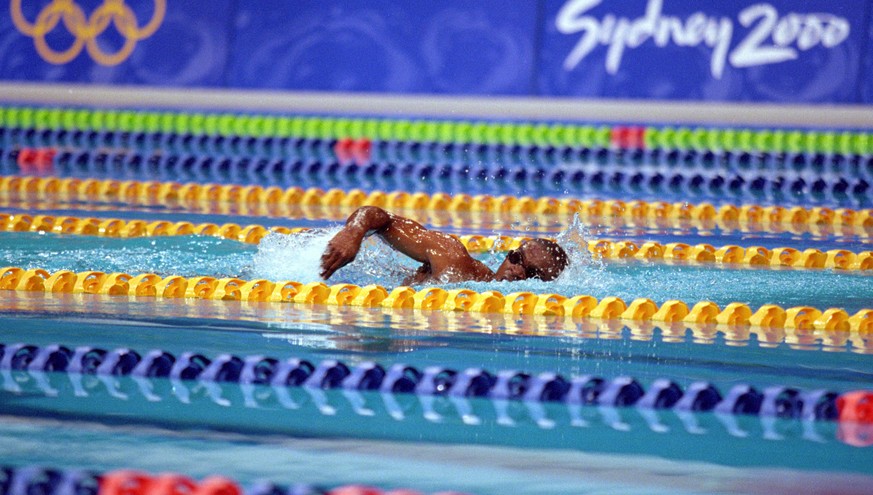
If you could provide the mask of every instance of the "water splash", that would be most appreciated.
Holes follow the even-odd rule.
[[[570,260],[570,264],[558,278],[558,283],[566,283],[590,277],[592,269],[602,270],[605,266],[602,260],[593,258],[588,248],[588,241],[592,236],[589,229],[582,221],[577,212],[569,225],[555,237],[556,242],[566,251]]]
[[[547,282],[536,279],[508,282],[467,282],[443,286],[447,288],[467,288],[479,292],[493,290],[506,294],[514,292],[555,293],[566,295],[589,294],[594,289],[607,285],[605,266],[601,260],[593,258],[587,247],[588,240],[592,237],[589,229],[582,221],[579,215],[575,215],[571,223],[555,236],[555,240],[566,252],[570,261],[568,266],[556,280]],[[506,255],[499,249],[495,248],[490,251],[482,261],[495,271]]]
[[[438,285],[446,289],[464,288],[479,292],[492,290],[507,294],[516,292],[553,293],[568,296],[587,294],[595,297],[616,296],[628,301],[641,297],[649,297],[659,303],[672,298],[692,303],[701,300],[710,300],[722,305],[737,301],[753,304],[775,303],[786,307],[802,305],[835,305],[853,311],[870,305],[869,277],[823,271],[780,271],[640,262],[633,260],[603,262],[592,257],[587,248],[587,242],[592,236],[588,227],[576,216],[555,238],[568,254],[571,264],[556,280],[547,282],[536,279],[511,282],[468,282]],[[338,226],[330,229],[318,229],[295,235],[268,234],[261,242],[253,256],[251,265],[241,277],[247,279],[292,280],[304,283],[320,281],[320,260],[329,240],[340,230]],[[327,284],[349,283],[361,286],[377,284],[390,289],[399,285],[417,268],[418,263],[395,251],[374,235],[365,241],[356,259],[335,273]],[[493,251],[480,256],[481,260],[494,271],[503,260],[505,252]],[[817,287],[815,294],[810,294],[807,287]],[[179,256],[175,251],[169,251],[171,257]]]
[[[246,276],[276,280],[294,280],[304,283],[320,281],[320,261],[329,241],[342,227],[338,226],[328,229],[315,229],[297,234],[288,235],[270,233],[262,239]],[[531,291],[569,293],[591,286],[602,271],[604,264],[592,258],[587,248],[587,241],[590,235],[587,227],[577,215],[567,227],[557,235],[556,240],[566,251],[570,259],[570,265],[555,281],[547,282],[532,280],[513,282],[468,282],[457,284],[440,285],[449,288],[474,288],[478,291],[497,290],[504,292]],[[418,267],[418,263],[397,252],[373,235],[365,240],[358,255],[354,261],[341,269],[330,279],[329,283],[350,283],[358,285],[378,284],[390,288],[400,285]],[[497,269],[505,255],[502,251],[493,250],[479,258],[493,270]]]
[[[342,228],[338,226],[330,229],[315,229],[296,234],[287,235],[271,232],[262,239],[254,256],[250,270],[253,277],[275,280],[292,280],[304,283],[322,281],[320,274],[321,257],[325,250],[329,241]],[[398,285],[414,270],[411,260],[407,259],[376,238],[372,237],[365,240],[355,260],[335,273],[328,283],[351,283],[357,285],[377,284],[390,287]]]
[[[253,258],[250,270],[254,277],[276,280],[293,280],[303,282],[319,280],[319,268],[320,258],[326,247],[329,240],[340,228],[329,230],[323,230],[317,229],[289,235],[285,235],[273,232],[268,233],[260,242],[256,253]]]
[[[554,281],[529,280],[514,282],[467,283],[441,286],[445,288],[468,288],[478,292],[493,290],[506,294],[516,292],[555,293],[567,296],[586,294],[596,297],[616,296],[628,301],[641,297],[652,298],[657,304],[672,298],[692,303],[708,299],[722,306],[732,302],[742,302],[750,305],[775,304],[782,306],[842,307],[851,314],[872,304],[871,275],[861,272],[845,272],[829,270],[778,270],[741,267],[653,263],[633,259],[602,262],[591,257],[586,248],[590,236],[588,228],[575,218],[556,238],[572,258],[570,267]],[[205,236],[182,236],[122,239],[116,238],[8,232],[0,232],[0,266],[80,271],[87,270],[186,276],[239,277],[244,279],[293,280],[305,283],[320,281],[319,270],[320,257],[329,240],[340,228],[336,227],[288,236],[270,233],[258,246]],[[397,287],[417,267],[417,263],[393,250],[379,239],[366,240],[356,260],[336,273],[328,283],[378,284],[388,288]],[[483,262],[494,270],[505,258],[503,251],[480,255]]]
[[[235,241],[207,236],[182,236],[119,238],[91,236],[77,236],[15,232],[3,232],[0,236],[0,266],[15,266],[27,269],[40,268],[50,271],[69,270],[76,272],[95,270],[108,273],[122,272],[134,275],[142,273],[154,273],[160,276],[178,275],[186,277],[206,275],[218,278],[238,276],[241,266],[248,264],[255,250],[253,246]]]

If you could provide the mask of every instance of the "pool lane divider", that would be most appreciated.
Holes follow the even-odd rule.
[[[584,221],[585,228],[644,229],[658,229],[668,234],[671,229],[686,232],[690,229],[696,229],[703,234],[718,232],[727,235],[756,233],[809,235],[812,241],[864,238],[873,237],[873,228],[851,225],[811,224],[763,224],[759,222],[728,220],[706,220],[659,218],[591,217]],[[284,223],[302,219],[324,222],[345,222],[354,209],[339,205],[332,206],[310,205],[286,205],[271,203],[198,202],[185,204],[173,203],[157,206],[171,208],[180,214],[203,214],[241,217],[280,218]],[[489,230],[510,230],[518,233],[519,215],[507,212],[494,213],[478,211],[427,210],[403,209],[381,206],[394,213],[406,216],[437,229],[443,228]],[[33,217],[56,210],[82,209],[82,204],[56,197],[51,199],[32,199],[24,195],[11,195],[0,193],[0,209],[33,210]],[[126,202],[90,202],[83,208],[96,213],[115,212],[122,203],[122,208],[139,209],[150,205]],[[551,215],[546,217],[558,222],[570,223],[574,218]],[[377,193],[374,197],[373,206],[387,204]],[[530,221],[534,219],[532,213],[524,216],[523,220]],[[364,206],[370,206],[370,202],[365,201]]]
[[[415,181],[438,181],[454,188],[469,191],[480,189],[496,190],[522,187],[526,184],[579,193],[655,193],[687,198],[712,197],[749,198],[753,201],[765,196],[826,199],[838,202],[868,197],[873,179],[873,159],[848,161],[804,156],[769,158],[765,161],[759,157],[725,157],[694,152],[634,152],[606,150],[529,151],[522,153],[515,149],[474,151],[459,146],[450,150],[390,148],[379,147],[373,159],[356,158],[354,162],[330,156],[330,151],[317,151],[322,145],[312,145],[316,150],[303,149],[297,153],[273,152],[275,156],[259,157],[244,153],[240,156],[224,157],[214,155],[174,154],[161,150],[151,154],[93,151],[55,153],[54,149],[25,149],[0,151],[0,167],[14,173],[101,176],[110,170],[117,176],[147,178],[157,170],[163,175],[190,177],[200,182],[215,181],[246,175],[257,182],[296,177],[340,187],[353,187],[363,182],[371,183],[377,187],[400,180]]]
[[[297,484],[289,486],[276,485],[270,482],[256,482],[246,486],[224,476],[214,475],[198,481],[180,473],[164,473],[156,475],[133,469],[121,469],[104,472],[73,469],[58,469],[39,466],[9,467],[0,466],[0,495],[25,495],[29,494],[52,495],[266,495],[424,495],[418,491],[407,489],[383,489],[365,485],[345,485],[329,488],[306,484]],[[463,495],[456,492],[439,492],[432,495]]]
[[[533,374],[517,370],[488,371],[480,368],[456,369],[435,365],[421,369],[401,363],[385,366],[370,360],[350,365],[336,359],[326,359],[318,363],[293,357],[284,359],[260,355],[240,356],[224,353],[211,359],[199,353],[189,351],[176,355],[157,348],[144,354],[129,348],[106,349],[89,346],[70,348],[56,344],[41,346],[16,343],[0,345],[0,370],[120,376],[282,387],[304,387],[310,389],[339,389],[353,391],[378,391],[383,393],[534,402],[550,402],[580,405],[653,409],[767,416],[789,419],[840,421],[873,424],[873,390],[854,390],[839,394],[824,389],[804,390],[778,385],[769,386],[760,391],[751,385],[740,383],[723,392],[708,381],[696,381],[683,388],[670,378],[655,379],[647,389],[634,378],[626,376],[607,378],[591,375],[565,377],[556,372],[548,371]]]
[[[139,220],[126,220],[114,218],[104,218],[44,215],[15,214],[4,215],[0,212],[0,231],[17,232],[42,232],[66,235],[82,235],[123,238],[198,235],[218,237],[250,244],[257,244],[270,232],[288,235],[310,231],[310,228],[276,226],[268,228],[257,224],[241,225],[234,223],[217,224],[211,223],[202,223],[196,224],[186,221],[172,222],[160,220],[151,221]]]
[[[805,191],[862,194],[869,188],[873,170],[873,155],[856,155],[800,153],[770,155],[746,152],[572,147],[561,148],[508,145],[478,145],[467,143],[429,143],[340,139],[336,140],[279,138],[258,138],[154,134],[39,132],[0,128],[0,147],[6,167],[15,163],[22,172],[52,169],[85,172],[113,165],[118,170],[133,172],[146,166],[163,169],[178,169],[205,176],[218,166],[244,172],[254,167],[302,172],[315,175],[324,170],[330,170],[338,179],[355,176],[360,171],[372,176],[422,175],[430,173],[435,176],[484,174],[516,180],[535,173],[546,182],[558,183],[568,174],[568,185],[587,181],[588,185],[596,185],[596,172],[613,177],[605,172],[619,173],[633,179],[628,185],[682,189],[683,185],[716,191],[733,191],[744,188],[756,193],[766,190],[800,193]],[[826,174],[840,174],[841,180],[827,181]]]
[[[687,169],[695,166],[753,168],[768,170],[821,171],[826,169],[850,171],[869,172],[873,149],[858,153],[844,146],[839,150],[825,151],[795,146],[792,150],[760,151],[751,147],[733,148],[694,146],[638,146],[623,140],[604,142],[600,140],[583,139],[578,144],[523,144],[515,142],[445,141],[338,136],[314,137],[279,135],[214,134],[165,132],[136,132],[105,130],[17,128],[0,126],[0,147],[23,152],[17,158],[24,165],[31,165],[36,153],[48,150],[56,150],[68,153],[98,149],[103,153],[110,150],[127,151],[138,154],[160,151],[166,154],[221,157],[278,158],[299,158],[362,164],[378,161],[430,161],[434,163],[463,163],[468,165],[485,160],[504,165],[515,163],[542,166],[593,158],[597,163],[618,162],[629,164],[642,162],[673,164]]]
[[[630,241],[617,241],[599,239],[587,241],[587,251],[596,259],[634,259],[653,262],[673,262],[689,264],[720,264],[803,269],[832,269],[848,271],[873,271],[873,251],[854,252],[836,248],[825,252],[814,248],[798,249],[787,247],[767,248],[760,246],[742,247],[735,245],[716,247],[705,243],[694,245],[676,242],[664,244],[654,241],[647,241],[640,244]],[[224,238],[257,245],[269,232],[288,235],[311,231],[307,228],[267,227],[255,224],[242,226],[234,223],[225,224],[135,220],[109,219],[87,217],[17,214],[4,215],[0,212],[0,231],[17,232],[45,232],[67,235],[86,235],[121,238],[192,235],[204,235]],[[463,235],[455,236],[471,253],[504,252],[514,249],[530,237]]]
[[[716,224],[752,227],[759,231],[780,232],[790,227],[805,226],[808,232],[827,227],[834,229],[848,228],[852,234],[868,237],[873,233],[873,209],[763,206],[751,204],[739,206],[724,204],[718,207],[710,203],[680,203],[541,197],[503,195],[499,196],[437,193],[419,193],[352,190],[269,186],[207,184],[147,181],[122,181],[111,179],[87,179],[29,176],[0,176],[0,193],[8,196],[33,199],[99,202],[126,202],[130,204],[175,206],[212,205],[219,203],[271,206],[281,209],[297,206],[343,207],[349,210],[366,205],[378,206],[392,210],[406,209],[499,214],[580,216],[586,223],[627,221],[656,226],[660,223],[700,224],[715,228]]]
[[[264,279],[215,278],[207,276],[185,277],[174,275],[164,277],[151,273],[135,275],[92,271],[76,272],[61,270],[51,273],[44,269],[0,268],[0,290],[35,292],[51,294],[63,293],[137,297],[203,299],[229,301],[286,303],[351,307],[508,314],[517,316],[534,315],[580,319],[619,320],[741,327],[779,328],[790,330],[815,330],[864,334],[873,333],[873,309],[862,309],[851,315],[841,308],[818,309],[808,306],[785,308],[768,303],[754,310],[748,304],[733,302],[722,308],[712,301],[700,301],[692,306],[680,300],[669,300],[659,306],[650,298],[639,298],[628,303],[619,297],[609,296],[599,299],[589,295],[566,296],[548,293],[514,292],[505,295],[497,291],[476,292],[468,289],[444,289],[437,287],[416,288],[401,286],[390,290],[378,285],[360,286],[342,283],[329,286],[321,282],[272,281]]]
[[[799,130],[686,126],[597,125],[556,122],[530,122],[385,118],[363,118],[336,116],[270,115],[247,113],[202,113],[198,112],[11,106],[0,106],[0,126],[41,130],[92,131],[119,131],[127,133],[174,133],[186,135],[204,135],[264,137],[268,136],[336,140],[342,139],[452,143],[470,143],[565,147],[599,147],[690,150],[723,150],[749,152],[780,153],[804,152],[873,155],[873,133],[860,131]]]
[[[839,156],[807,155],[784,155],[765,157],[752,154],[728,155],[721,153],[686,151],[587,149],[520,149],[500,146],[424,145],[405,143],[382,143],[348,146],[345,152],[332,142],[309,142],[290,144],[271,140],[226,144],[223,139],[214,149],[178,150],[179,144],[154,143],[155,150],[129,151],[130,144],[118,144],[119,152],[106,151],[106,144],[92,144],[82,151],[56,146],[34,148],[9,145],[0,154],[0,164],[18,173],[99,174],[111,169],[129,177],[138,173],[144,176],[151,170],[173,171],[207,181],[231,174],[267,175],[296,174],[316,180],[323,179],[341,186],[352,186],[363,180],[377,183],[404,178],[477,181],[491,178],[492,189],[503,184],[534,182],[575,191],[646,191],[692,197],[719,195],[759,197],[766,194],[799,197],[810,195],[840,199],[867,195],[873,181],[873,156],[847,158]]]
[[[0,160],[7,167],[22,173],[100,173],[110,168],[129,176],[155,169],[187,173],[203,180],[229,173],[294,173],[353,187],[362,180],[375,181],[403,178],[465,179],[490,178],[510,184],[531,180],[553,184],[569,190],[670,192],[690,197],[717,194],[760,196],[765,194],[831,196],[837,199],[866,195],[873,180],[873,155],[848,157],[837,154],[780,154],[772,156],[746,152],[737,153],[689,150],[679,151],[601,148],[551,148],[493,145],[449,144],[355,140],[288,139],[168,135],[96,135],[81,132],[63,133],[70,142],[44,142],[47,138],[25,138],[31,133],[0,128]]]
[[[204,425],[204,414],[213,404],[223,411],[243,407],[249,414],[237,416],[268,430],[295,431],[309,436],[306,426],[316,414],[332,421],[329,435],[359,436],[369,430],[373,420],[405,423],[409,440],[421,441],[421,427],[435,440],[443,439],[444,428],[479,427],[496,434],[495,428],[511,428],[517,434],[523,434],[518,427],[535,434],[531,427],[560,436],[561,444],[571,448],[584,448],[574,436],[581,434],[593,445],[604,441],[587,435],[591,427],[631,435],[653,435],[662,439],[665,431],[692,435],[701,445],[683,444],[693,456],[695,449],[725,438],[718,425],[731,437],[776,440],[804,440],[822,448],[832,435],[838,442],[856,447],[873,446],[873,423],[852,419],[866,414],[863,406],[870,395],[869,391],[846,392],[832,402],[830,393],[818,405],[818,414],[805,416],[799,401],[780,401],[779,416],[760,414],[756,416],[675,408],[596,406],[574,402],[555,403],[482,397],[465,397],[445,394],[440,396],[390,393],[340,387],[335,389],[199,380],[195,381],[133,375],[122,381],[111,375],[85,375],[81,373],[59,373],[28,370],[0,370],[5,391],[21,396],[43,395],[54,402],[72,395],[90,420],[97,419],[88,407],[88,399],[99,405],[98,412],[118,417],[129,414],[132,421],[147,420],[156,411],[149,411],[155,404],[177,402],[181,407],[175,417],[182,424],[194,420],[199,428]],[[788,388],[784,398],[791,399],[795,392],[809,396],[810,392]],[[838,406],[836,422],[819,420],[833,415],[833,403]],[[268,488],[261,495],[288,495]],[[649,429],[632,427],[641,418]],[[123,403],[109,404],[106,399],[116,399]],[[549,439],[540,444],[556,447]],[[269,421],[262,421],[264,412],[269,415]],[[43,408],[50,411],[54,405],[48,404]],[[711,413],[716,421],[705,418]]]
[[[542,315],[517,315],[500,312],[480,313],[453,311],[421,311],[382,307],[334,306],[320,305],[316,306],[292,306],[297,310],[304,310],[310,315],[318,314],[326,324],[383,328],[388,325],[401,331],[435,331],[442,333],[487,334],[517,336],[562,337],[609,341],[619,339],[660,344],[723,344],[729,347],[747,347],[761,349],[763,353],[771,349],[823,352],[848,352],[860,354],[873,354],[873,333],[860,333],[856,331],[819,330],[812,326],[801,328],[734,326],[705,323],[642,321],[622,319],[588,319]],[[118,302],[115,298],[97,297],[87,294],[48,295],[43,293],[22,291],[8,294],[2,300],[5,310],[29,312],[39,309],[49,298],[58,311],[73,314],[85,314],[92,310],[100,313],[113,310]],[[228,304],[223,301],[180,299],[174,302],[154,299],[155,303],[167,317],[238,320],[251,310],[283,313],[284,304],[268,302],[245,304]],[[153,314],[154,305],[146,305],[133,313],[145,315]],[[134,299],[145,302],[148,298]]]

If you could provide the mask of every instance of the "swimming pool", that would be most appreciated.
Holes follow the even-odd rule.
[[[869,388],[873,300],[869,179],[873,173],[868,134],[759,129],[722,129],[410,120],[9,107],[3,110],[1,207],[6,215],[0,243],[3,277],[4,352],[2,383],[4,464],[109,472],[124,468],[200,477],[220,473],[247,487],[258,480],[329,487],[350,484],[475,493],[718,492],[867,492],[872,484],[868,424],[847,421],[836,400]],[[571,252],[573,267],[552,284],[535,281],[397,288],[414,266],[374,241],[327,285],[317,275],[317,261],[331,233],[356,205],[378,204],[456,235],[490,267],[525,236],[555,237]]]

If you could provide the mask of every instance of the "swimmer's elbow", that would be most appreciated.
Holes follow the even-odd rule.
[[[374,206],[361,206],[352,213],[351,217],[371,217],[388,216],[389,214],[387,211],[380,207]]]
[[[364,206],[357,209],[351,214],[346,223],[347,226],[366,233],[372,233],[384,229],[392,222],[392,216],[387,211],[379,207],[373,206]]]

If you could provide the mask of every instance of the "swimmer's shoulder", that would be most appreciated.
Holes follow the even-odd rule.
[[[494,273],[483,263],[468,255],[465,257],[459,258],[449,263],[443,264],[432,268],[430,275],[430,281],[437,283],[454,283],[472,281],[492,281],[494,278]]]

